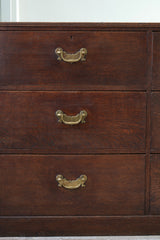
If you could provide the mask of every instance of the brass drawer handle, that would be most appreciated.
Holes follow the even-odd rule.
[[[80,123],[85,123],[85,119],[87,116],[87,112],[84,110],[80,111],[80,113],[74,116],[69,116],[65,114],[60,110],[57,110],[56,113],[57,119],[58,117],[58,122],[63,123],[69,125],[76,125]]]
[[[78,51],[76,53],[72,54],[66,52],[61,48],[59,47],[55,49],[55,52],[58,57],[57,60],[61,61],[62,59],[65,62],[72,63],[77,62],[81,60],[82,61],[86,61],[87,50],[86,48],[82,48]]]
[[[85,187],[85,182],[87,181],[87,177],[86,175],[82,175],[78,178],[75,180],[67,180],[67,179],[62,176],[64,175],[57,175],[56,178],[57,183],[58,181],[58,186],[61,187],[63,187],[67,189],[76,189],[80,187],[80,186]]]

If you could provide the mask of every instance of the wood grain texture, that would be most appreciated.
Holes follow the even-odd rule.
[[[0,124],[0,151],[3,152],[42,153],[100,153],[119,152],[123,153],[132,152],[145,152],[145,134],[146,112],[146,98],[145,93],[94,92],[9,92],[0,92],[0,107],[1,111]],[[69,115],[75,115],[84,109],[88,114],[85,124],[80,124],[71,126],[60,123],[54,113],[59,109]]]
[[[160,132],[160,100],[160,93],[156,92],[152,92],[151,97],[151,152],[155,153],[159,153],[160,151],[160,136],[159,138]]]
[[[99,32],[65,31],[61,32],[53,31],[37,31],[39,32],[31,31],[9,31],[3,32],[0,32],[0,89],[3,90],[103,90],[108,89],[117,90],[134,89],[143,90],[147,87],[147,82],[146,78],[147,74],[147,36],[145,32]],[[74,53],[83,47],[87,48],[88,53],[86,62],[79,62],[72,64],[58,61],[55,52],[56,47],[62,47],[67,53]]]
[[[153,35],[153,78],[152,89],[155,90],[160,90],[160,32],[155,32]]]
[[[67,31],[72,30],[77,31],[81,30],[86,31],[84,30],[97,31],[112,30],[112,31],[116,30],[121,31],[127,31],[131,30],[136,31],[145,31],[149,30],[156,31],[160,31],[160,24],[158,23],[124,23],[126,22],[120,23],[110,22],[102,23],[96,22],[92,23],[88,22],[54,22],[50,23],[44,22],[1,22],[0,25],[0,30],[11,31],[20,31],[25,30],[30,31],[32,30],[37,31],[41,30],[46,31],[54,31],[52,30],[61,31]]]
[[[155,153],[160,153],[160,144],[159,135],[160,123],[159,119],[160,111],[160,93],[156,92],[150,94],[152,90],[160,90],[159,56],[160,24],[118,23],[0,23],[0,125],[0,236],[50,236],[119,235],[160,234],[160,216],[159,165],[160,159],[159,155],[153,154],[150,162],[150,152]],[[85,46],[88,50],[87,61],[74,64],[58,62],[54,51],[56,47],[61,47],[68,52],[73,53]],[[68,179],[74,179],[84,172],[88,177],[86,189],[79,189],[70,192],[62,188],[58,189],[55,176],[60,173]],[[85,108],[88,114],[86,123],[75,126],[68,126],[58,123],[54,112],[59,109],[69,115],[75,115]]]
[[[118,235],[122,236],[127,235],[160,235],[160,216],[132,216],[124,217],[117,217],[43,217],[24,217],[0,218],[0,235],[3,236],[49,236],[96,236],[111,235],[115,236]]]
[[[144,214],[144,199],[145,159],[144,155],[110,155],[102,156],[98,155],[94,156],[80,155],[57,156],[5,155],[0,155],[0,216],[9,215],[13,216],[20,215],[26,216],[37,215],[43,216],[52,215],[85,215],[140,215]],[[59,187],[55,177],[61,173],[67,180],[72,180],[77,178],[84,173],[88,178],[85,188],[70,190]]]
[[[160,215],[160,155],[158,154],[153,154],[155,155],[151,155],[151,196],[150,203],[151,201],[150,212],[151,214],[155,214]]]
[[[151,30],[147,32],[148,36],[147,41],[148,39],[148,75],[147,73],[148,81],[148,86],[146,94],[147,94],[146,101],[146,112],[147,112],[146,117],[147,121],[146,119],[146,167],[145,171],[146,175],[145,192],[146,192],[145,203],[145,214],[149,214],[150,208],[150,157],[151,139],[151,92],[153,69],[152,70],[153,62],[153,34]]]

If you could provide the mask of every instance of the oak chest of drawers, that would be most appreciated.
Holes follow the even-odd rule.
[[[0,23],[0,30],[0,195],[0,232],[1,236],[88,235],[135,235],[160,234],[160,24],[101,24],[73,23],[31,24]]]

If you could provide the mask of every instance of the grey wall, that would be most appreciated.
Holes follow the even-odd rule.
[[[20,21],[70,21],[91,22],[89,21],[98,22],[121,22],[156,22],[160,21],[160,0],[19,0],[19,13]]]
[[[32,21],[65,22],[123,22],[160,22],[160,0],[133,0],[135,1],[127,0],[0,0],[2,3],[2,15],[3,21],[10,21],[10,16],[7,15],[11,13],[11,21]],[[11,4],[11,11],[9,11],[9,4]]]
[[[6,21],[10,21],[10,0],[0,0],[1,10],[1,15],[0,13],[1,17],[1,21],[8,22]]]

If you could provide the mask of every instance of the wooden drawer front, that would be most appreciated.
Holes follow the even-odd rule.
[[[151,195],[150,204],[151,214],[160,214],[160,156],[159,154],[155,154],[151,156]]]
[[[0,89],[27,90],[43,89],[50,90],[82,90],[129,89],[145,89],[147,85],[146,75],[147,69],[147,36],[145,32],[114,32],[92,31],[12,31],[0,31]],[[72,64],[58,61],[54,50],[59,47],[63,48],[68,53],[74,53],[82,48],[86,48],[88,50],[86,61],[74,63]]]
[[[156,32],[153,35],[153,79],[152,88],[156,90],[156,89],[159,90],[160,88],[160,33]]]
[[[111,152],[145,152],[145,120],[146,112],[145,93],[93,92],[8,92],[0,92],[0,107],[1,111],[0,124],[0,148],[1,152],[23,152],[71,153],[96,153],[100,152],[104,153]],[[75,115],[84,109],[88,114],[86,119],[86,123],[71,126],[59,123],[55,113],[59,109],[68,115]]]
[[[152,93],[151,100],[152,100],[151,107],[151,151],[157,153],[155,152],[159,153],[160,151],[160,93]]]
[[[22,155],[8,156],[0,155],[0,215],[41,215],[119,215],[144,214],[144,196],[145,160],[144,155],[98,155],[97,156],[85,155],[52,156]],[[78,178],[81,174],[85,174],[88,178],[85,187],[81,187],[76,189],[66,189],[62,187],[58,187],[58,183],[56,180],[56,174],[62,174],[68,180],[72,180]]]

